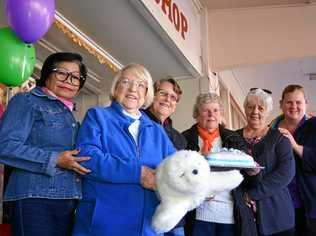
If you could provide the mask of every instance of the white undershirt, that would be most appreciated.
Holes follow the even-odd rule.
[[[127,112],[127,111],[123,109],[123,114],[132,118],[136,120],[130,125],[128,129],[129,129],[129,131],[133,138],[136,144],[137,146],[138,144],[138,138],[139,132],[140,120],[139,120],[141,116],[141,113],[139,112],[135,115],[136,114],[131,114]]]
[[[212,200],[208,201],[204,201],[196,210],[196,219],[199,220],[208,222],[221,223],[230,224],[234,224],[233,207],[233,199],[230,191],[226,191],[216,195]],[[220,137],[217,137],[212,144],[213,146],[210,152],[214,152],[218,150],[222,147],[222,141]],[[199,137],[199,146],[201,150],[203,144],[203,140]]]

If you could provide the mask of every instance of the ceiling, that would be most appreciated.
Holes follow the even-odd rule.
[[[246,95],[250,88],[257,87],[270,89],[273,93],[274,107],[271,117],[273,117],[280,113],[279,104],[283,88],[289,84],[299,84],[303,86],[306,92],[308,101],[308,111],[316,115],[316,80],[309,80],[309,73],[316,73],[316,57],[306,57],[304,58],[295,59],[284,61],[279,61],[269,64],[253,65],[235,68],[230,68],[233,76],[242,91],[244,96]],[[315,4],[316,0],[203,0],[203,1],[211,11],[214,10],[220,11],[221,10],[242,8],[263,7],[308,4]]]
[[[255,7],[274,6],[290,5],[305,4],[309,4],[315,2],[316,2],[316,0],[202,0],[206,5],[209,9],[214,10],[219,9],[223,9],[244,8]]]

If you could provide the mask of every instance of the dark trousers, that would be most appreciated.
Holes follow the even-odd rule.
[[[235,228],[234,224],[226,224],[218,223],[208,222],[197,220],[196,220],[194,224],[193,235],[196,236],[234,236],[235,234]]]
[[[295,231],[293,227],[292,229],[287,230],[272,234],[267,235],[259,234],[259,236],[293,236],[295,235]]]
[[[306,218],[305,212],[303,208],[296,208],[295,211],[295,236],[302,236],[300,235],[309,236],[315,236],[316,234],[316,219],[314,219]]]
[[[11,207],[11,217],[10,221],[12,226],[13,236],[67,236],[71,235],[74,217],[74,213],[77,201],[75,200],[59,200],[47,199],[29,198],[12,202]]]
[[[316,219],[307,219],[306,222],[305,234],[303,235],[310,236],[315,236],[316,234]]]

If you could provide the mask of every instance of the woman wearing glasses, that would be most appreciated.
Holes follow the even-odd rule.
[[[180,87],[178,83],[171,77],[167,77],[159,80],[154,83],[154,93],[155,93],[153,102],[149,108],[145,112],[151,119],[157,123],[162,125],[168,136],[177,150],[181,150],[186,148],[186,141],[183,135],[180,134],[172,125],[172,120],[170,117],[175,111],[177,105],[180,100],[182,92]],[[184,231],[183,227],[184,223],[183,219],[174,229],[167,233],[165,233],[165,236],[184,236]]]
[[[77,236],[86,235],[102,236],[107,235],[148,236],[156,234],[151,226],[151,220],[158,202],[155,191],[155,168],[164,158],[175,151],[171,142],[161,126],[150,119],[141,109],[149,106],[153,99],[153,88],[151,74],[140,64],[129,64],[119,72],[113,81],[110,94],[111,104],[107,107],[97,107],[90,109],[87,113],[79,131],[77,143],[81,151],[79,155],[91,156],[91,160],[82,164],[92,172],[83,178],[83,197],[77,209],[73,234]]]
[[[245,99],[244,106],[247,122],[246,126],[238,131],[243,137],[247,144],[249,154],[253,156],[256,162],[265,168],[259,172],[249,171],[247,172],[254,172],[252,178],[245,187],[245,193],[244,198],[253,212],[257,225],[257,230],[259,235],[268,235],[279,236],[294,235],[294,210],[292,204],[290,195],[287,186],[292,179],[295,173],[295,165],[292,151],[290,143],[279,131],[272,129],[268,126],[268,117],[273,108],[273,103],[270,91],[255,88],[250,90]]]
[[[316,119],[314,116],[310,117],[306,114],[307,105],[307,100],[304,89],[301,85],[292,84],[287,86],[282,93],[280,104],[283,114],[275,119],[271,127],[278,128],[281,133],[290,140],[294,153],[296,164],[296,175],[292,182],[290,183],[289,188],[295,209],[295,235],[307,235],[309,236],[316,235],[316,153],[316,135],[315,131],[316,127]]]
[[[87,73],[85,66],[80,55],[73,53],[56,53],[51,55],[45,60],[41,72],[41,76],[35,88],[29,92],[16,94],[10,101],[0,126],[0,162],[13,167],[5,193],[5,201],[10,201],[12,206],[12,216],[11,220],[13,235],[58,235],[65,236],[70,234],[77,200],[81,197],[81,184],[77,174],[85,174],[90,171],[79,164],[83,161],[88,160],[88,157],[75,157],[79,153],[74,144],[78,127],[77,123],[72,113],[73,105],[72,99],[84,85]]]

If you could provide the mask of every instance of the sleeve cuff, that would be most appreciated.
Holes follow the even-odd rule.
[[[59,154],[58,152],[51,152],[51,154],[50,154],[47,166],[45,173],[48,175],[52,176],[56,174],[57,172],[57,167],[56,169],[57,163],[57,162]]]

